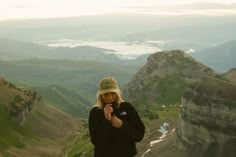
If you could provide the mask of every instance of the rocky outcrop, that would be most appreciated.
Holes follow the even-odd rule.
[[[178,128],[177,131],[178,147],[180,150],[184,150],[192,154],[191,156],[202,157],[232,157],[236,155],[235,147],[236,145],[236,85],[231,84],[227,82],[213,78],[207,77],[203,77],[201,81],[190,86],[187,90],[182,98],[182,102],[183,108],[181,109]]]
[[[0,90],[1,94],[0,99],[0,105],[4,107],[8,112],[12,118],[19,126],[23,126],[24,125],[26,121],[34,110],[35,106],[39,103],[41,98],[37,94],[37,93],[26,89],[22,89],[17,87],[13,84],[10,82],[5,80],[4,78],[0,77]]]
[[[40,96],[36,95],[32,97],[31,98],[31,99],[27,101],[15,102],[14,100],[10,105],[10,114],[11,114],[13,119],[16,121],[19,126],[23,126],[28,118],[29,118],[32,112],[34,112],[35,108],[35,107],[40,101]]]

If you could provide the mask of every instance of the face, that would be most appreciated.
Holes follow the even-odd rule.
[[[105,93],[101,95],[102,98],[105,103],[108,104],[113,102],[116,101],[117,96],[116,93],[112,92],[108,92],[110,93]]]

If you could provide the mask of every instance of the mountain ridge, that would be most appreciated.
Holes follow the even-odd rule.
[[[150,55],[145,65],[134,75],[130,81],[124,88],[123,93],[126,100],[138,105],[143,104],[159,104],[159,106],[169,104],[173,104],[180,103],[181,97],[186,89],[188,84],[198,81],[203,75],[215,76],[217,75],[214,70],[198,62],[193,58],[185,53],[181,50],[171,50],[169,51],[164,51],[155,53]]]
[[[112,52],[114,50],[111,50],[100,48],[89,46],[79,46],[74,48],[64,47],[57,48],[53,47],[44,46],[39,44],[16,40],[12,39],[0,38],[0,48],[1,46],[0,54],[0,58],[4,59],[5,60],[19,60],[32,58],[53,59],[65,59],[76,60],[80,61],[83,60],[97,61],[99,60],[105,62],[119,62],[119,57],[111,53],[105,53],[108,51]],[[91,53],[88,57],[87,53]],[[14,44],[14,47],[10,46]],[[107,59],[109,58],[110,60]]]
[[[0,156],[32,156],[36,157],[49,156],[60,156],[66,153],[66,151],[70,148],[72,143],[76,142],[81,135],[83,134],[84,130],[84,125],[85,121],[78,119],[74,118],[67,114],[44,103],[40,97],[38,96],[30,94],[33,91],[26,90],[18,87],[8,81],[4,78],[0,76],[0,103],[1,101],[0,108],[0,148]],[[36,102],[31,101],[25,105],[25,102],[29,102],[30,98],[35,98]]]
[[[235,48],[236,50],[236,40],[233,40],[229,41],[213,47],[203,49],[199,51],[193,52],[195,53],[190,53],[191,56],[195,58],[201,62],[214,69],[221,73],[227,72],[229,70],[236,67],[235,61],[234,60],[236,57]]]
[[[94,61],[104,63],[113,63],[121,65],[135,66],[139,66],[143,64],[148,55],[149,54],[145,54],[140,56],[135,59],[130,60],[126,59],[122,59],[117,55],[112,53],[110,53],[116,51],[114,50],[108,49],[90,46],[65,47],[53,47],[45,46],[40,44],[27,42],[25,41],[21,41],[13,39],[1,38],[0,36],[0,48],[1,46],[0,55],[0,60],[7,61],[15,60],[36,59],[51,59],[60,60],[83,61]]]

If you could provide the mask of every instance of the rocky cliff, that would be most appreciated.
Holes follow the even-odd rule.
[[[213,70],[206,66],[198,62],[190,56],[180,50],[173,50],[169,51],[165,51],[156,53],[149,56],[146,63],[133,77],[125,87],[122,92],[125,100],[129,101],[136,104],[138,106],[145,106],[142,104],[148,105],[174,104],[179,103],[184,92],[188,85],[189,84],[194,82],[199,81],[202,76],[215,76],[216,74]]]
[[[180,150],[184,150],[193,156],[200,157],[232,157],[236,155],[236,90],[236,85],[231,84],[224,81],[213,78],[208,77],[204,77],[201,81],[190,86],[187,90],[182,98],[182,103],[183,107],[180,113],[179,124],[177,131],[178,147]]]
[[[5,80],[4,78],[0,77],[0,100],[0,105],[4,107],[10,114],[13,120],[14,119],[16,121],[19,126],[23,126],[27,119],[34,110],[35,106],[40,100],[40,98],[36,93],[26,89],[22,89],[17,87],[11,83]]]

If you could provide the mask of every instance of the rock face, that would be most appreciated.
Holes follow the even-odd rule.
[[[202,76],[215,76],[216,74],[213,70],[195,60],[190,56],[180,50],[172,50],[170,51],[165,51],[156,53],[149,56],[145,65],[135,74],[131,80],[125,87],[122,92],[125,100],[138,105],[139,106],[145,104],[151,105],[152,104],[174,104],[180,101],[183,94],[188,85],[189,84],[194,82],[199,81]]]
[[[182,98],[182,103],[183,107],[180,113],[180,117],[179,124],[177,131],[178,147],[180,150],[184,150],[193,155],[190,156],[203,157],[232,157],[236,155],[236,90],[236,85],[231,84],[214,78],[207,77],[203,77],[201,81],[190,86],[187,90]]]
[[[9,113],[11,115],[12,119],[14,119],[19,126],[23,126],[25,123],[27,119],[34,110],[35,106],[40,100],[40,96],[37,95],[36,92],[33,92],[29,90],[23,89],[17,87],[11,83],[5,80],[4,78],[0,77],[0,94],[1,92],[0,99],[0,107],[4,107]]]
[[[24,125],[26,121],[34,110],[36,105],[39,103],[40,98],[39,96],[35,96],[33,97],[28,101],[23,101],[17,104],[13,103],[9,104],[11,105],[10,114],[11,114],[13,119],[16,121],[19,126],[23,126]]]

